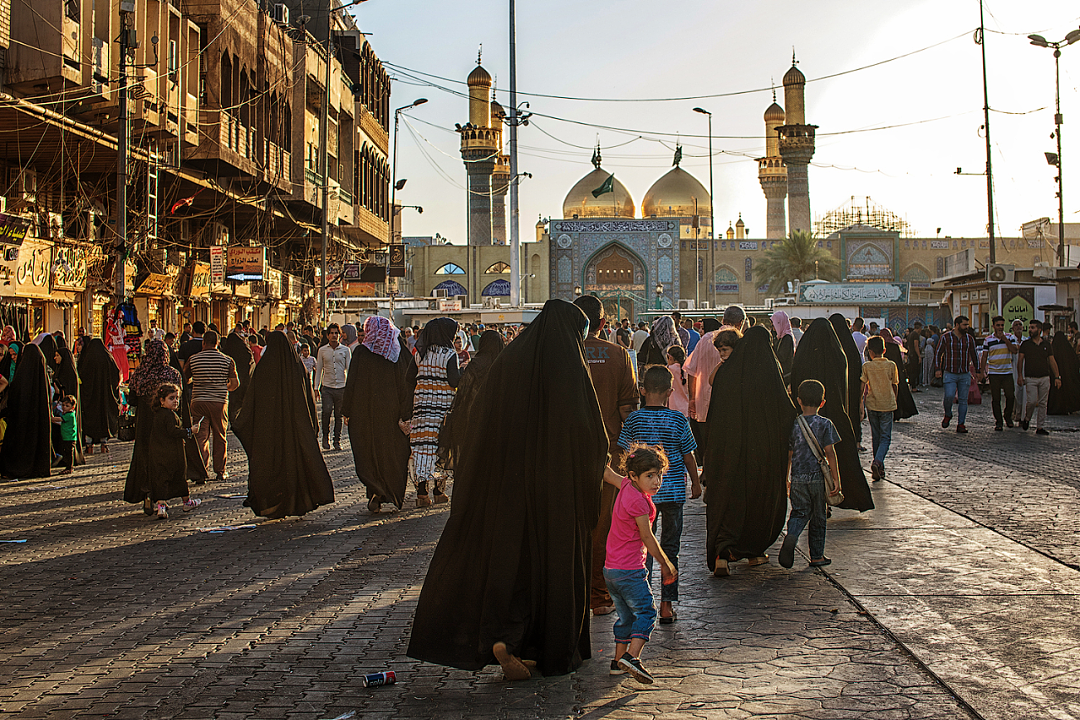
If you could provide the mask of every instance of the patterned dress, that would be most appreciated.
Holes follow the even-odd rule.
[[[456,353],[452,347],[431,347],[423,360],[419,360],[410,438],[413,457],[415,479],[418,485],[432,481],[438,452],[438,437],[443,420],[454,399],[454,390],[448,382],[447,366],[451,359],[456,358]]]

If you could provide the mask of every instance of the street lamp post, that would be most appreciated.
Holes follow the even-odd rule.
[[[1065,266],[1064,211],[1062,168],[1062,152],[1061,129],[1063,118],[1060,107],[1060,79],[1059,68],[1060,48],[1080,41],[1080,28],[1070,32],[1063,41],[1049,42],[1043,36],[1035,34],[1028,36],[1031,44],[1039,47],[1052,48],[1055,62],[1055,135],[1057,146],[1057,154],[1052,165],[1056,165],[1058,173],[1056,178],[1058,186],[1057,194],[1059,209],[1059,227],[1058,266]],[[1051,154],[1046,154],[1049,162]]]
[[[408,105],[398,108],[394,112],[394,132],[390,213],[388,233],[388,245],[394,244],[395,238],[394,230],[397,218],[398,211],[396,207],[396,191],[398,187],[398,182],[396,177],[397,147],[400,113],[428,102],[427,98],[418,98]],[[393,317],[393,294],[389,291],[390,265],[388,261],[386,280],[387,292],[390,299],[390,308],[391,320]],[[422,213],[422,208],[417,209]],[[402,179],[402,185],[406,182]]]
[[[709,179],[710,209],[710,227],[708,235],[709,243],[710,272],[708,276],[710,280],[709,285],[712,289],[710,296],[712,308],[716,306],[715,278],[713,274],[715,270],[715,256],[713,240],[715,227],[714,218],[714,208],[713,161],[712,138],[711,124],[712,113],[700,107],[694,107],[694,112],[706,115],[708,120]]]
[[[663,285],[658,283],[655,288],[656,300],[656,309],[661,311],[662,307],[662,298],[664,290]]]

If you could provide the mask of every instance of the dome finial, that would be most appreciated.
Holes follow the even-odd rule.
[[[675,167],[679,167],[682,159],[682,148],[681,144],[677,144],[676,149],[674,154],[673,165]]]
[[[592,163],[596,169],[600,168],[602,160],[599,140],[598,138],[596,144],[592,158]]]
[[[477,65],[481,65],[482,63],[482,43],[479,44],[479,45],[477,61]]]
[[[792,62],[793,67],[797,66],[798,62],[796,58],[796,55],[795,48],[793,45]]]
[[[776,101],[776,89],[774,77],[770,77],[770,83],[772,91],[772,97],[774,104]]]

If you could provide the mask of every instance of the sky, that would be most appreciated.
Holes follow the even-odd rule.
[[[626,185],[638,207],[650,186],[670,168],[676,140],[684,146],[682,167],[709,187],[708,120],[692,110],[699,105],[713,113],[714,213],[721,233],[741,215],[751,237],[764,237],[766,202],[757,179],[757,159],[764,151],[764,111],[772,101],[770,86],[775,83],[783,106],[782,76],[790,68],[793,49],[806,79],[806,120],[818,126],[816,152],[808,174],[813,218],[865,196],[908,220],[917,236],[987,236],[986,176],[953,173],[982,173],[986,165],[980,47],[973,39],[980,20],[978,0],[905,0],[889,3],[854,0],[670,0],[666,4],[636,0],[517,0],[517,62],[519,99],[535,114],[519,134],[519,170],[533,174],[520,184],[521,239],[532,239],[537,218],[559,217],[566,192],[589,170],[593,144],[600,142],[605,168]],[[393,78],[391,108],[399,108],[422,96],[429,102],[402,114],[396,175],[409,181],[396,198],[403,205],[420,205],[425,211],[403,210],[403,235],[440,235],[457,244],[466,240],[466,174],[453,124],[468,121],[465,81],[483,44],[483,64],[496,80],[500,102],[509,105],[509,1],[370,0],[351,10]],[[1057,218],[1055,171],[1042,154],[1054,150],[1054,52],[1028,44],[1031,32],[1056,42],[1080,25],[1080,5],[1070,0],[1039,1],[988,0],[984,3],[996,234],[1017,237],[1022,223],[1042,217]],[[1080,223],[1080,45],[1063,48],[1060,58],[1065,221]]]

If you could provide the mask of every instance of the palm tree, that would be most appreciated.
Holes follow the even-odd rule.
[[[839,264],[836,258],[824,248],[820,248],[810,233],[802,231],[793,231],[788,238],[766,250],[764,259],[758,263],[754,273],[758,288],[766,285],[776,289],[777,294],[782,293],[788,282],[798,280],[805,281],[817,278],[825,280],[839,280]]]

